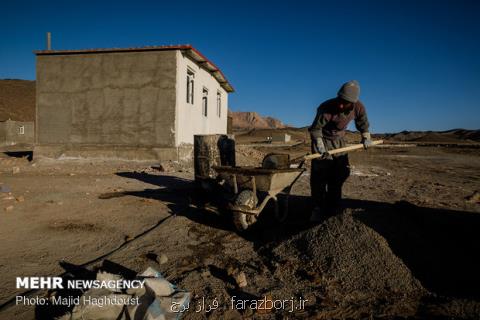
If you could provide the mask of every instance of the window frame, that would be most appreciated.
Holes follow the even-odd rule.
[[[208,89],[205,87],[203,87],[202,94],[202,114],[204,117],[208,117]]]
[[[217,114],[220,119],[221,117],[222,100],[221,102],[222,99],[222,95],[220,91],[217,91]]]
[[[18,133],[20,135],[24,135],[25,133],[25,126],[23,125],[19,125],[18,130],[19,128]]]
[[[195,72],[189,68],[187,70],[187,74],[186,93],[186,100],[187,104],[195,105],[194,104],[194,100],[195,93],[194,95],[195,89]]]

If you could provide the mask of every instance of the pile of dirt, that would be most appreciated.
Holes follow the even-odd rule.
[[[331,218],[319,225],[300,233],[276,247],[273,252],[278,262],[278,267],[275,273],[292,287],[294,294],[299,292],[308,296],[308,291],[312,292],[322,306],[322,312],[332,312],[339,309],[345,310],[345,305],[349,305],[349,312],[353,315],[359,316],[363,312],[371,312],[379,307],[379,301],[383,301],[382,308],[391,308],[383,312],[394,314],[415,314],[418,302],[427,292],[402,261],[393,253],[385,239],[373,230],[354,218],[350,212]]]
[[[19,121],[34,121],[35,117],[35,81],[19,80],[0,80],[0,121],[4,121],[9,119]]]
[[[262,162],[262,161],[266,154],[265,153],[254,148],[249,147],[245,146],[237,145],[236,148],[236,165],[239,166],[260,166]]]

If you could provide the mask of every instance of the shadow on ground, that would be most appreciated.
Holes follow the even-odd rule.
[[[354,217],[377,232],[386,239],[394,253],[400,258],[427,289],[438,294],[462,298],[480,298],[480,260],[478,256],[480,249],[480,214],[444,209],[420,207],[407,202],[390,203],[350,199],[344,199],[344,207],[353,213]],[[127,178],[136,179],[160,187],[155,189],[107,194],[99,196],[105,199],[129,195],[162,201],[167,204],[172,214],[184,216],[193,221],[217,229],[235,231],[228,212],[221,210],[208,210],[209,207],[223,205],[217,189],[207,193],[197,190],[191,180],[165,175],[152,175],[143,173],[121,172],[117,175]],[[264,251],[290,237],[312,227],[309,218],[311,210],[310,196],[291,195],[289,201],[289,216],[284,224],[276,223],[267,207],[258,226],[240,236],[254,243],[256,249]]]
[[[349,200],[345,202],[348,207],[361,209],[354,215],[359,220],[376,231],[387,240],[393,252],[399,256],[426,288],[436,293],[462,298],[480,298],[480,261],[477,256],[480,251],[480,216],[476,213],[443,209],[419,207],[405,201],[392,204],[379,202],[356,200]]]
[[[29,161],[32,161],[33,157],[33,151],[6,151],[2,153],[9,157],[20,158],[25,158]]]

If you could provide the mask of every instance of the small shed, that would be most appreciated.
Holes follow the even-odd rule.
[[[0,121],[0,146],[26,145],[33,145],[34,141],[34,122],[16,121],[10,119],[5,121]]]
[[[286,143],[291,141],[291,135],[284,133],[277,133],[272,135],[272,141],[275,142],[279,142]]]

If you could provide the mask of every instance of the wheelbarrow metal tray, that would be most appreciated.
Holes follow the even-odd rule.
[[[303,173],[305,169],[299,168],[272,169],[253,167],[242,167],[220,166],[216,166],[212,168],[220,174],[230,176],[236,175],[237,179],[253,177],[255,178],[256,189],[259,191],[271,193],[277,193],[293,184],[298,177]]]

